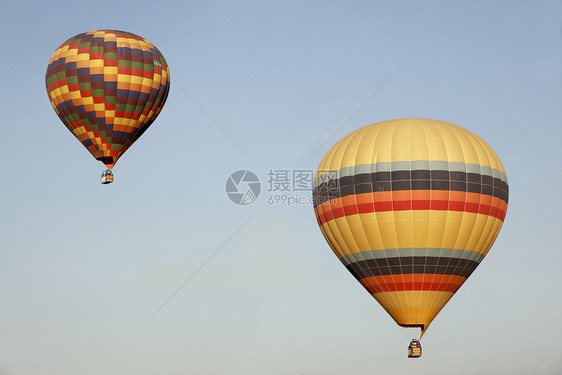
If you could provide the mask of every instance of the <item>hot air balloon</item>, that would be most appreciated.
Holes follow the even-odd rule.
[[[420,339],[436,316],[477,267],[494,243],[505,217],[508,201],[508,185],[505,171],[499,158],[488,144],[471,132],[458,126],[444,122],[424,119],[400,119],[373,124],[354,131],[343,138],[330,149],[321,162],[315,175],[313,193],[315,214],[322,233],[335,254],[351,273],[401,327],[421,327]],[[409,346],[409,357],[421,357],[421,346],[415,338]]]
[[[132,33],[113,30],[96,30],[77,35],[67,40],[53,53],[46,71],[46,87],[52,106],[63,123],[95,158],[105,164],[107,169],[102,176],[102,183],[109,183],[113,181],[112,168],[125,151],[143,134],[154,121],[162,109],[167,98],[170,85],[169,68],[163,56],[155,46],[145,39]]]

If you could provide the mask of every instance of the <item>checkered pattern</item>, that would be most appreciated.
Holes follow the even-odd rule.
[[[97,160],[102,161],[108,168],[112,168],[121,155],[144,133],[160,112],[166,100],[170,88],[169,68],[162,54],[146,39],[130,33],[112,30],[98,30],[80,34],[68,40],[57,49],[50,59],[46,74],[46,86],[50,101],[60,119]]]

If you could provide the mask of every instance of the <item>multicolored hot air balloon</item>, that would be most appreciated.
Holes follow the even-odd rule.
[[[422,119],[400,119],[373,124],[352,132],[334,145],[322,160],[315,175],[313,194],[317,221],[326,240],[339,259],[368,292],[373,296],[400,326],[421,328],[420,339],[434,318],[477,267],[494,243],[505,217],[508,201],[508,185],[505,171],[497,155],[482,139],[465,129],[445,122]]]
[[[113,181],[111,170],[117,161],[123,154],[148,128],[154,121],[162,109],[167,98],[170,86],[169,68],[163,56],[157,48],[147,40],[132,33],[112,30],[96,30],[77,35],[63,43],[52,55],[46,73],[46,87],[52,106],[63,123],[95,158],[105,164],[108,169],[102,176],[102,184]]]

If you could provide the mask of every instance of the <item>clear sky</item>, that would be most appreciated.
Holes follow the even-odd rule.
[[[562,170],[560,166],[562,129],[562,3],[558,1],[221,1],[3,1],[0,6],[2,68],[0,157],[4,160],[0,204],[0,375],[199,374],[406,374],[561,374],[562,360],[557,348],[562,335],[561,250]],[[489,255],[431,325],[423,339],[424,356],[416,361],[406,359],[406,345],[418,332],[400,328],[342,266],[323,239],[310,204],[268,205],[267,174],[269,170],[315,169],[328,148],[347,133],[371,123],[403,117],[422,117],[450,122],[475,132],[492,146],[505,164],[510,185],[510,201],[505,224]],[[103,169],[62,125],[48,101],[43,78],[50,56],[61,43],[80,32],[106,28],[124,30],[144,36],[158,47],[169,63],[173,81],[168,101],[156,122],[115,166],[116,183],[102,187],[98,179]],[[231,171],[251,169],[262,180],[262,194],[254,204],[242,207],[229,202],[224,185]],[[311,193],[294,193],[309,199]]]

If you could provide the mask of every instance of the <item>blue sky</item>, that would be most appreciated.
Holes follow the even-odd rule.
[[[562,76],[562,3],[554,1],[442,2],[389,1],[185,2],[108,1],[4,2],[0,7],[2,46],[2,134],[0,146],[4,175],[0,205],[0,333],[0,375],[83,374],[359,374],[416,372],[420,374],[560,374],[562,363],[555,350],[562,332],[557,322],[562,314],[560,232],[562,170],[560,163]],[[230,203],[223,189],[229,173],[242,168],[253,170],[265,186],[269,169],[314,169],[330,146],[350,131],[375,122],[404,117],[422,117],[450,122],[475,132],[493,147],[504,163],[510,184],[510,202],[504,227],[489,255],[431,325],[423,339],[424,357],[418,361],[406,360],[406,346],[415,331],[400,329],[342,266],[326,244],[314,220],[311,205],[270,205],[264,188],[257,203],[243,207]],[[49,103],[44,85],[45,68],[53,51],[69,37],[85,31],[107,28],[127,30],[153,41],[168,60],[173,81],[168,101],[157,121],[115,166],[116,183],[103,187],[98,180],[104,166],[94,160],[59,121]],[[155,316],[150,316],[177,290],[176,294]],[[200,271],[180,289],[181,285],[204,264]]]

